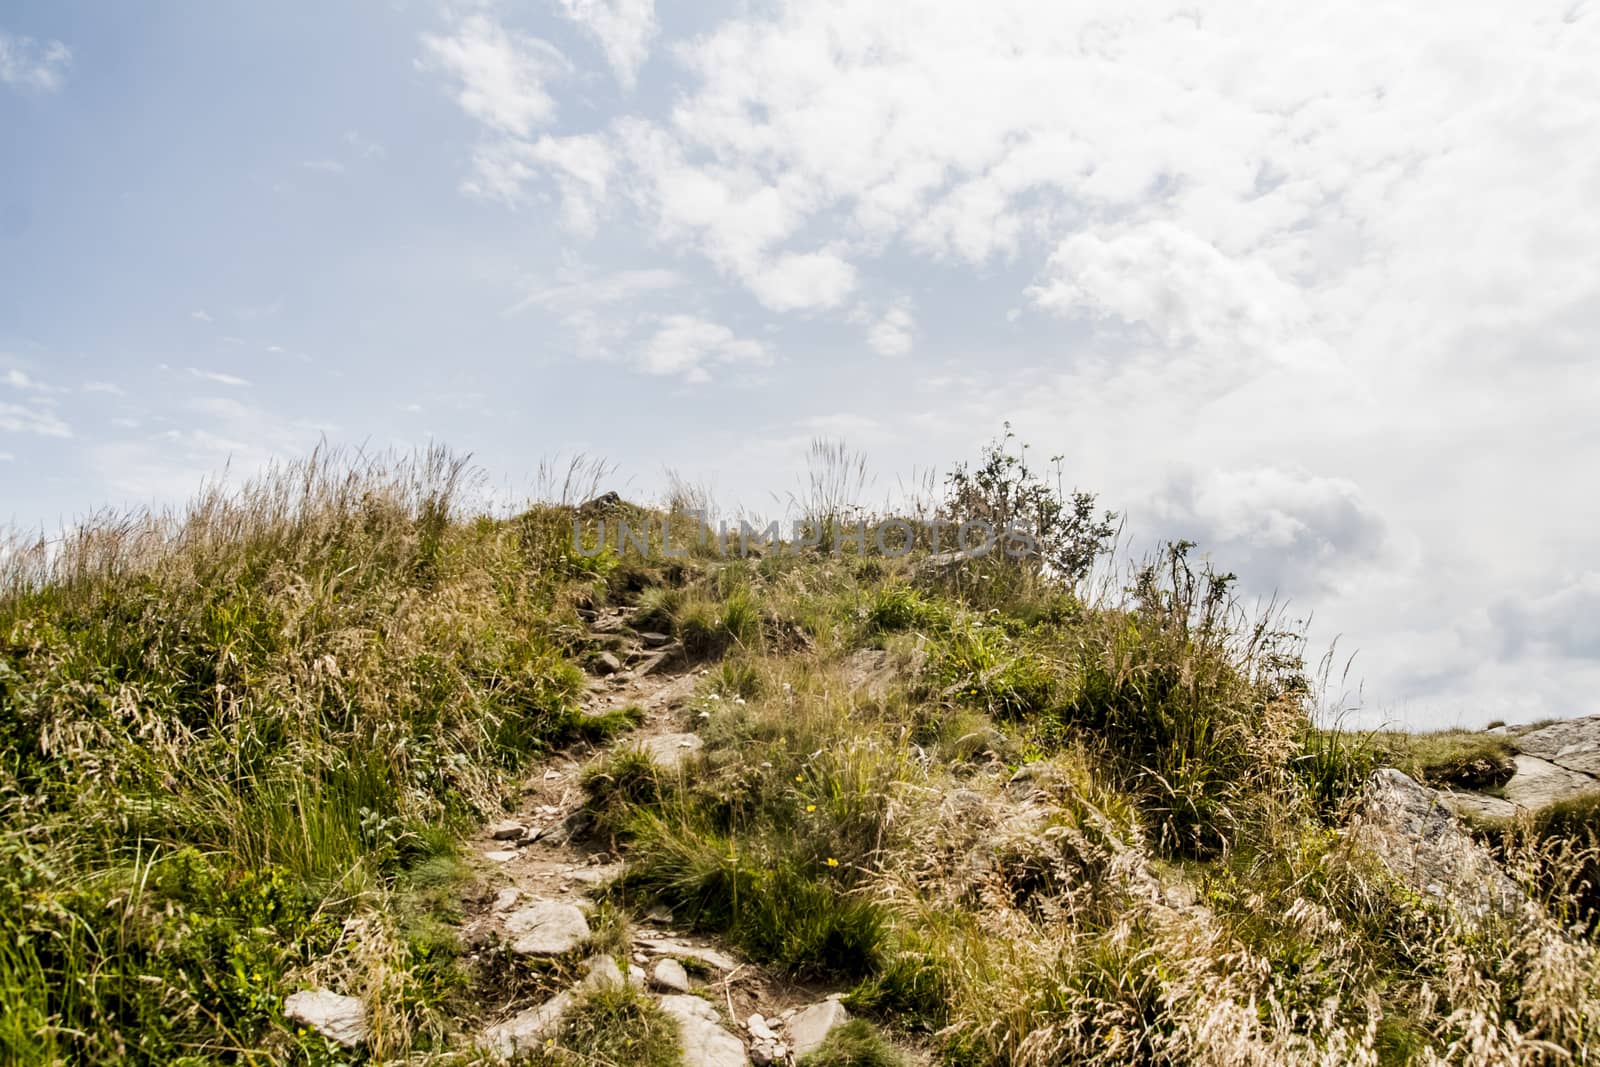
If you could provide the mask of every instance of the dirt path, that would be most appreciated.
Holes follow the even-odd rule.
[[[672,648],[647,649],[645,642],[631,643],[624,613],[610,612],[595,619],[596,635],[609,640],[630,661],[627,669],[591,681],[583,712],[595,715],[635,704],[646,716],[638,727],[597,746],[580,746],[556,755],[531,773],[516,812],[483,830],[468,842],[478,888],[469,901],[462,934],[467,945],[485,945],[497,939],[514,946],[533,916],[575,921],[574,913],[591,911],[593,890],[623,874],[625,860],[585,834],[581,778],[585,766],[618,749],[639,747],[663,767],[675,767],[701,746],[691,730],[690,700],[705,671],[685,665]],[[658,993],[663,1007],[680,1019],[688,1067],[714,1067],[793,1062],[794,1040],[784,1024],[799,1026],[808,1007],[837,1014],[826,989],[796,985],[744,961],[720,939],[692,934],[675,926],[670,913],[659,910],[630,922],[629,974],[614,977]],[[506,1055],[520,1055],[548,1036],[571,996],[562,994],[542,1004],[485,1005],[485,1013],[497,1019],[476,1039]],[[678,961],[685,969],[662,975],[656,967],[663,960]],[[661,981],[682,976],[683,989]],[[716,1006],[715,1021],[702,1004]]]

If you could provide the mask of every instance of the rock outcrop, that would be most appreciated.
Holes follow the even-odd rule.
[[[1462,830],[1439,794],[1392,767],[1374,772],[1359,810],[1348,832],[1352,845],[1374,856],[1406,885],[1450,907],[1465,909],[1470,916],[1514,915],[1527,905],[1526,897],[1497,864],[1487,850]]]

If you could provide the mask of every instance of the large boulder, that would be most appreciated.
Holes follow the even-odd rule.
[[[1403,883],[1451,908],[1460,908],[1476,918],[1490,914],[1515,915],[1529,904],[1526,897],[1486,850],[1460,827],[1439,794],[1391,767],[1374,772],[1349,833],[1349,841],[1357,848],[1375,857]]]
[[[1506,800],[1523,808],[1538,810],[1561,801],[1600,792],[1600,781],[1583,773],[1536,755],[1521,753],[1516,756],[1517,772],[1501,789]]]
[[[545,1040],[557,1033],[564,1018],[577,999],[572,992],[563,992],[536,1006],[523,1011],[511,1018],[486,1029],[478,1039],[478,1045],[484,1051],[501,1060],[508,1061],[529,1055],[542,1047]]]
[[[837,999],[831,998],[806,1007],[788,1020],[787,1031],[790,1047],[797,1058],[803,1057],[821,1046],[832,1031],[847,1022],[850,1017],[843,1004]]]

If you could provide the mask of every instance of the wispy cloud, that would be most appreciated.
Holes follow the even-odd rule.
[[[332,159],[302,160],[299,165],[302,169],[331,174],[343,174],[347,170],[344,163]]]
[[[72,55],[71,49],[60,41],[38,42],[29,37],[15,35],[0,29],[0,83],[18,89],[46,92],[55,92],[63,86]]]
[[[0,430],[59,438],[68,438],[72,436],[71,428],[56,415],[53,409],[47,404],[24,405],[5,402],[0,402]]]
[[[197,321],[208,323],[213,321],[212,316],[203,310],[190,311],[190,318]]]
[[[556,102],[546,88],[546,81],[571,69],[561,52],[541,39],[504,28],[494,18],[480,13],[461,18],[450,35],[425,34],[421,39],[428,55],[421,65],[446,71],[459,83],[456,102],[470,116],[502,134],[523,138],[555,118]]]
[[[82,392],[121,396],[125,391],[119,386],[110,382],[96,380],[84,383],[81,387]]]
[[[191,367],[187,371],[192,377],[230,387],[250,387],[251,382],[241,377],[224,373],[204,370]]]
[[[564,14],[583,28],[599,42],[620,84],[626,89],[633,89],[638,70],[648,54],[650,44],[657,31],[653,0],[560,0],[560,7]]]

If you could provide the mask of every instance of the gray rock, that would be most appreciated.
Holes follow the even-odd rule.
[[[662,633],[650,631],[639,632],[639,637],[644,644],[649,647],[656,648],[669,644],[672,639],[669,635]]]
[[[589,939],[590,932],[584,913],[574,904],[557,901],[539,901],[511,913],[503,922],[511,943],[511,949],[515,954],[533,956],[555,956],[574,950]]]
[[[623,662],[613,653],[608,651],[601,653],[594,657],[592,665],[595,673],[602,676],[607,676],[615,674],[623,670]]]
[[[525,829],[522,823],[512,820],[505,820],[493,824],[489,829],[490,838],[498,841],[517,840],[523,836]]]
[[[648,983],[648,976],[642,967],[635,964],[630,964],[627,971],[627,979],[629,986],[638,989],[644,989]]]
[[[1553,723],[1525,734],[1517,739],[1518,748],[1524,753],[1541,758],[1569,770],[1589,775],[1600,775],[1600,715]]]
[[[765,1042],[773,1042],[777,1040],[777,1034],[770,1028],[762,1015],[758,1013],[751,1015],[747,1021],[746,1026],[752,1037]]]
[[[819,1048],[831,1031],[849,1020],[850,1016],[841,1002],[832,998],[804,1008],[787,1022],[788,1041],[797,1059]]]
[[[682,964],[672,958],[663,958],[656,961],[650,972],[650,981],[656,988],[673,993],[688,993],[691,988],[688,974]]]
[[[730,972],[738,967],[738,962],[730,957],[714,949],[685,943],[667,938],[656,938],[642,937],[635,939],[635,944],[657,955],[696,959],[719,971]]]
[[[359,998],[340,995],[325,988],[295,992],[286,997],[283,1006],[283,1014],[289,1022],[309,1028],[340,1045],[349,1048],[359,1046],[367,1037],[366,1008]]]
[[[1373,773],[1348,837],[1353,846],[1372,854],[1402,882],[1448,906],[1465,908],[1470,915],[1480,917],[1493,911],[1512,916],[1527,903],[1525,897],[1484,848],[1462,830],[1436,792],[1416,782],[1395,768],[1384,768]]]
[[[1514,818],[1518,807],[1510,801],[1480,793],[1467,792],[1441,791],[1439,800],[1458,817],[1473,818],[1482,821],[1500,821]]]
[[[715,1010],[707,1001],[692,995],[667,995],[660,999],[661,1008],[679,1023],[685,1067],[747,1067],[749,1061],[742,1041],[723,1027]]]
[[[703,748],[703,741],[698,735],[691,733],[673,733],[646,739],[640,743],[640,748],[656,766],[666,769],[676,769],[688,758]]]
[[[484,853],[484,858],[493,862],[502,863],[516,859],[520,853],[514,850],[497,850],[489,851]]]
[[[477,1043],[482,1050],[503,1060],[511,1060],[531,1054],[541,1048],[545,1040],[557,1033],[564,1017],[576,1000],[572,993],[564,992],[537,1006],[526,1010],[506,1021],[489,1027],[480,1035]]]
[[[520,897],[520,890],[513,886],[503,888],[496,893],[491,909],[496,913],[508,911],[516,904]]]
[[[1600,791],[1600,780],[1526,753],[1515,756],[1518,771],[1504,786],[1502,792],[1507,800],[1521,807],[1532,809],[1541,809],[1559,801]]]
[[[585,991],[603,989],[622,989],[629,983],[616,961],[608,955],[599,955],[586,962],[587,972],[585,977],[579,984],[578,988]]]

